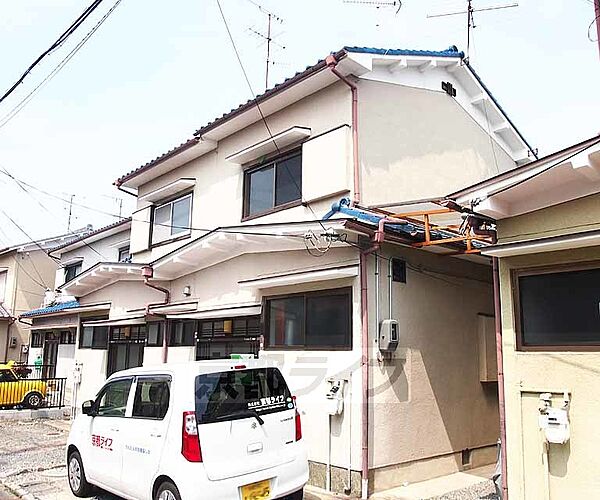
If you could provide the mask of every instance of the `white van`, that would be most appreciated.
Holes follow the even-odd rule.
[[[301,436],[301,425],[295,402],[280,371],[260,360],[218,360],[135,368],[115,373],[107,381],[94,400],[83,403],[82,412],[73,422],[67,445],[68,480],[72,492],[79,497],[90,496],[93,484],[127,499],[176,500],[252,500],[275,499],[301,500],[304,486],[308,479],[308,460]]]

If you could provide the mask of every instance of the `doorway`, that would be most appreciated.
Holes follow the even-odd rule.
[[[43,351],[43,363],[41,377],[46,379],[49,378],[54,378],[56,375],[56,368],[58,356],[58,350],[60,338],[59,334],[55,332],[46,332],[45,335]]]

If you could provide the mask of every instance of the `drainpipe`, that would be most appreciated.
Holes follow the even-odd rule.
[[[372,247],[366,250],[361,250],[359,259],[360,275],[361,301],[361,337],[362,351],[361,355],[362,393],[361,445],[362,451],[361,470],[362,478],[361,491],[363,500],[368,497],[369,451],[368,433],[369,403],[369,338],[368,331],[369,321],[368,314],[367,263],[367,256],[379,249],[379,243],[374,243]],[[352,94],[352,134],[353,150],[354,194],[352,206],[360,204],[361,199],[359,158],[358,151],[358,89],[356,85],[336,69],[337,61],[333,55],[329,55],[325,60],[333,74],[350,87]]]
[[[336,68],[338,63],[333,54],[326,57],[325,61],[333,74],[350,87],[352,95],[352,136],[353,148],[354,194],[353,205],[359,204],[361,200],[360,177],[360,171],[358,151],[358,90],[357,85],[339,72]]]
[[[170,299],[170,291],[167,289],[154,284],[148,280],[153,277],[153,268],[150,266],[144,266],[142,269],[142,275],[144,279],[144,285],[161,292],[165,294],[164,300],[160,302],[148,303],[145,310],[146,315],[150,314],[150,306],[164,305],[168,304]],[[165,323],[165,330],[163,335],[162,354],[162,362],[166,364],[168,357],[168,351],[167,334],[166,321]]]
[[[495,322],[496,346],[497,364],[498,386],[498,398],[500,426],[501,452],[502,490],[502,500],[508,500],[507,471],[506,423],[505,410],[505,392],[503,368],[503,352],[501,311],[500,300],[500,288],[498,258],[492,257],[493,267],[494,308]]]

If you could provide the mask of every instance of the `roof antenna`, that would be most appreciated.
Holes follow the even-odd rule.
[[[247,0],[251,3],[256,6],[261,13],[267,17],[267,29],[266,33],[256,30],[253,28],[247,28],[250,32],[266,41],[266,58],[265,81],[265,92],[269,87],[269,69],[271,64],[275,64],[271,59],[271,46],[275,45],[284,50],[286,47],[274,41],[272,33],[272,23],[275,22],[282,24],[285,22],[282,18],[253,0]]]
[[[343,0],[343,4],[350,4],[362,6],[373,7],[378,10],[382,8],[388,8],[392,7],[396,9],[395,12],[395,16],[399,13],[402,7],[402,0]],[[375,27],[380,27],[379,22]]]
[[[471,40],[471,30],[476,27],[474,20],[474,13],[479,12],[490,11],[516,7],[520,4],[516,3],[492,6],[483,8],[473,8],[472,4],[472,0],[467,0],[467,10],[465,11],[452,12],[436,14],[428,14],[426,18],[436,18],[467,14],[467,41],[466,60],[469,60]]]

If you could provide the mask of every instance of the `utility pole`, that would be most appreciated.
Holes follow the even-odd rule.
[[[73,193],[70,197],[69,208],[68,223],[67,232],[70,232],[71,223],[72,211],[73,204],[73,200],[75,196]]]
[[[600,55],[600,0],[596,0],[594,1],[595,9],[595,19],[597,34],[597,40],[599,52],[599,57]]]
[[[472,0],[467,0],[467,9],[464,11],[452,12],[437,14],[428,14],[426,18],[436,18],[467,14],[467,42],[466,59],[469,59],[471,40],[471,30],[476,27],[474,20],[474,12],[480,12],[498,10],[507,8],[518,7],[518,3],[514,3],[487,7],[483,8],[474,8],[472,5]],[[598,3],[600,0],[594,0]]]

